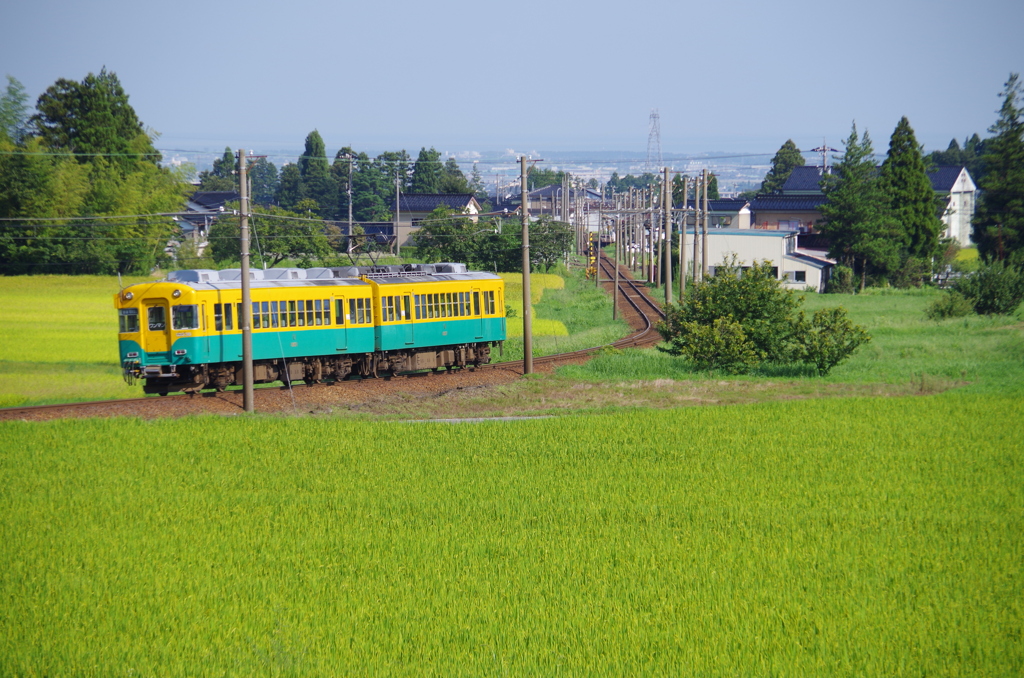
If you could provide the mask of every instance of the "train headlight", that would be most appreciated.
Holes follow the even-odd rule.
[[[133,299],[133,293],[129,291],[124,293],[123,297],[125,300],[129,300]]]
[[[173,291],[172,296],[174,298],[179,298],[181,295],[181,291],[176,289],[176,290]]]

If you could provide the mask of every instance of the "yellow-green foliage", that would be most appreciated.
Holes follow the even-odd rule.
[[[1022,489],[1024,485],[1024,400],[951,394],[934,398],[831,400],[476,424],[392,424],[265,418],[0,423],[0,675],[737,675],[1022,675],[1024,606]]]
[[[118,366],[117,339],[117,317],[112,298],[119,290],[117,278],[109,276],[20,276],[0,278],[0,298],[4,299],[0,327],[0,408],[28,403],[138,397],[139,392],[125,387]],[[125,286],[153,278],[124,278]]]
[[[978,248],[973,247],[968,248],[963,248],[958,251],[956,255],[956,260],[964,262],[974,261],[978,260],[979,256]]]
[[[507,333],[509,337],[523,337],[523,296],[522,273],[501,273],[500,275],[505,281],[505,301],[516,313],[516,317],[507,320]],[[531,273],[530,277],[531,307],[541,302],[545,289],[564,289],[565,283],[564,279],[558,275]],[[563,322],[556,320],[538,318],[535,310],[533,316],[533,334],[537,336],[568,336],[569,333]]]

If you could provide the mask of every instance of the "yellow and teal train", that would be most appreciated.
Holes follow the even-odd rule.
[[[423,370],[450,369],[489,363],[491,348],[506,339],[504,281],[495,274],[468,271],[462,263],[390,266],[252,270],[250,276],[254,379],[257,383],[302,381],[311,383]],[[125,378],[131,383],[143,379],[145,393],[196,392],[209,388],[220,390],[243,381],[240,270],[195,270],[173,271],[165,281],[130,285],[114,297],[119,317],[119,352]]]

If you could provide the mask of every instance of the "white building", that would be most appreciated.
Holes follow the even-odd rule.
[[[715,267],[735,255],[737,264],[743,267],[750,267],[754,261],[770,261],[775,269],[777,279],[783,280],[785,288],[799,290],[809,287],[823,293],[835,262],[824,257],[820,252],[804,250],[797,248],[797,231],[717,228],[708,230],[707,243],[707,260],[711,276]],[[693,239],[693,229],[688,229],[686,236],[688,267],[692,271]]]

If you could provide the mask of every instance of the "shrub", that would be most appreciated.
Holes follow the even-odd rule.
[[[938,320],[957,317],[963,317],[973,312],[973,306],[963,295],[956,291],[950,290],[934,301],[926,308],[925,313],[929,319]]]
[[[802,349],[801,362],[813,364],[821,377],[827,375],[831,369],[847,359],[860,345],[870,341],[871,337],[863,328],[854,324],[850,321],[844,308],[839,307],[821,309],[815,312],[809,325],[801,318],[801,326],[800,337]]]
[[[931,274],[931,267],[930,262],[914,257],[908,257],[901,267],[895,272],[891,279],[892,285],[897,288],[904,289],[912,287],[920,288],[924,282],[930,278]]]
[[[680,340],[686,354],[699,369],[720,369],[731,374],[744,374],[757,367],[760,361],[753,344],[747,337],[741,324],[728,317],[715,319],[710,325],[704,325],[693,322],[684,322]]]
[[[970,302],[977,314],[1011,314],[1024,298],[1024,276],[1018,268],[999,261],[991,263],[980,265],[976,272],[966,275],[955,282],[952,287]]]
[[[833,269],[832,274],[827,283],[826,288],[826,293],[847,294],[853,294],[855,291],[855,284],[852,268],[842,265],[838,265]]]

